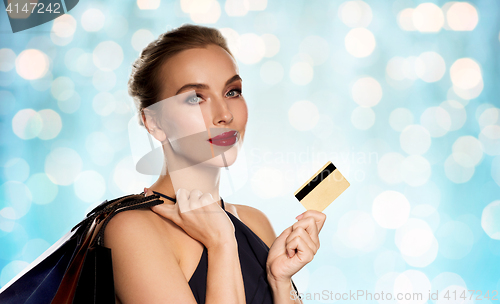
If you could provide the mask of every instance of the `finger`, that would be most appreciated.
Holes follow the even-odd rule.
[[[307,217],[312,217],[315,219],[317,227],[318,227],[318,232],[321,231],[321,230],[326,219],[326,214],[323,213],[315,210],[308,210],[306,211],[297,217],[298,220],[300,220]]]
[[[215,201],[211,193],[207,192],[200,196],[199,200],[201,201],[201,205],[202,207],[208,205],[212,203],[215,203]]]
[[[317,245],[319,248],[319,238],[318,236],[319,232],[315,219],[312,217],[305,217],[307,218],[302,218],[297,222],[292,225],[293,229],[294,230],[300,227],[306,230],[308,234],[309,234],[311,238]]]
[[[172,221],[177,224],[180,222],[179,212],[178,208],[179,210],[178,204],[168,204],[162,203],[162,204],[151,206],[150,209],[154,212]]]
[[[191,191],[189,195],[189,199],[191,202],[195,202],[198,201],[203,194],[203,192],[201,190],[195,189]]]
[[[275,240],[272,245],[273,246],[277,246],[277,248],[285,248],[286,240],[286,239],[292,231],[292,226],[286,228]]]
[[[299,226],[296,230],[292,231],[292,232],[288,237],[286,241],[287,244],[297,237],[301,238],[306,242],[307,246],[311,248],[315,255],[319,248],[319,244],[315,243],[307,232],[306,230]],[[289,257],[291,253],[292,255],[293,253],[294,252],[289,252]]]
[[[304,262],[308,263],[312,260],[314,256],[314,252],[300,236],[295,237],[291,242],[286,245],[287,252],[292,252],[293,250],[293,254],[289,257],[292,258],[294,254],[295,256],[295,250],[297,250],[296,254],[301,261],[306,261]]]
[[[188,200],[189,198],[189,191],[185,190],[187,189],[179,188],[176,192],[176,199],[177,201],[182,200]]]

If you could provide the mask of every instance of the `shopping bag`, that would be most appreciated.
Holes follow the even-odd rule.
[[[105,201],[88,213],[86,218],[79,223],[68,233],[17,276],[4,286],[0,291],[0,303],[13,304],[27,303],[32,304],[42,304],[55,303],[59,304],[100,303],[115,303],[115,296],[112,267],[111,250],[103,246],[104,228],[112,217],[119,212],[135,209],[146,208],[163,203],[159,198],[159,195],[152,195],[145,197],[142,193],[124,196],[110,201]]]

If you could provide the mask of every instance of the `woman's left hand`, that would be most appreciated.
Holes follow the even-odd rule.
[[[289,282],[292,276],[312,260],[320,246],[318,235],[321,230],[326,219],[326,214],[315,210],[308,210],[297,217],[298,221],[294,224],[286,229],[277,237],[269,250],[268,256],[266,264],[268,278],[272,279],[276,282]]]

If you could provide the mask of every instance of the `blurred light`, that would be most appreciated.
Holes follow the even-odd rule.
[[[93,52],[93,61],[96,67],[104,71],[111,71],[116,69],[122,64],[124,56],[122,49],[120,45],[113,41],[106,41],[99,43],[96,47]]]
[[[31,86],[36,90],[39,91],[45,91],[51,87],[53,79],[53,76],[51,72],[49,70],[43,77],[29,81]]]
[[[285,187],[285,178],[282,171],[276,168],[270,167],[260,167],[254,174],[251,179],[251,186],[254,194],[263,199],[266,199],[281,196]]]
[[[441,9],[436,4],[432,3],[422,3],[417,6],[413,12],[413,24],[416,29],[421,32],[439,32],[444,24],[444,15]]]
[[[276,61],[273,61],[269,60],[262,64],[260,70],[260,76],[263,81],[264,82],[271,85],[274,85],[278,83],[283,79],[284,73],[284,69],[280,63]]]
[[[438,294],[444,294],[444,291],[451,286],[456,286],[456,287],[460,286],[466,288],[467,288],[467,286],[465,282],[460,275],[457,274],[452,272],[443,272],[439,274],[431,281],[432,289],[438,292]]]
[[[255,11],[262,11],[266,9],[268,1],[266,0],[253,0],[251,1],[244,1],[246,7],[247,5],[248,9],[248,10]]]
[[[48,72],[49,68],[49,60],[46,54],[39,50],[35,49],[28,49],[21,52],[17,57],[15,61],[16,70],[19,75],[23,78],[28,80],[37,79],[42,77]]]
[[[416,59],[415,66],[415,71],[419,78],[426,82],[436,82],[442,78],[446,70],[445,62],[443,58],[439,54],[435,52],[424,52]]]
[[[483,128],[480,133],[478,137],[482,145],[484,153],[491,155],[500,155],[500,125],[490,125]]]
[[[420,118],[420,124],[426,128],[429,133],[431,137],[441,137],[445,135],[449,131],[451,127],[451,118],[448,112],[444,109],[438,106],[439,107],[430,107],[425,110],[422,114]]]
[[[92,170],[88,170],[80,173],[77,177],[73,185],[76,196],[83,201],[87,203],[96,203],[100,201],[106,190],[106,182],[104,178],[97,172]]]
[[[464,124],[466,120],[467,116],[464,106],[459,102],[454,100],[450,100],[446,101],[443,101],[440,105],[439,107],[443,108],[450,116],[451,120],[451,124],[449,130],[450,131],[455,131],[461,129]]]
[[[420,219],[409,218],[405,224],[396,230],[395,239],[395,244],[399,249],[407,263],[415,267],[424,267],[430,264],[437,257],[437,241],[432,230],[426,222]]]
[[[408,220],[410,212],[410,204],[407,199],[402,193],[396,191],[388,190],[381,193],[374,199],[372,207],[372,215],[375,220],[381,227],[389,229],[395,229],[400,227]]]
[[[300,43],[299,49],[301,53],[304,53],[309,55],[313,61],[313,65],[316,66],[323,64],[328,59],[329,55],[329,44],[325,39],[321,37],[316,35],[308,36]]]
[[[189,3],[188,11],[190,15],[191,20],[196,23],[203,23],[212,24],[216,23],[219,19],[221,15],[221,8],[219,2],[216,0],[190,0],[188,1],[183,1]]]
[[[112,89],[116,84],[116,76],[114,72],[112,71],[107,71],[97,70],[94,74],[92,80],[92,82],[95,88],[99,91],[108,91]]]
[[[335,127],[334,124],[332,120],[329,115],[320,114],[320,117],[318,122],[314,128],[312,129],[312,133],[316,136],[321,139],[326,139],[335,131]]]
[[[401,164],[405,157],[398,153],[394,152],[390,152],[383,155],[380,159],[377,164],[378,174],[380,178],[384,181],[389,184],[394,184],[402,182],[400,171]]]
[[[482,159],[483,153],[481,144],[477,138],[468,135],[459,137],[452,145],[452,154],[454,161],[464,167],[473,167],[478,165]]]
[[[242,63],[250,65],[261,61],[264,56],[266,52],[266,48],[263,39],[259,36],[255,34],[251,33],[247,33],[239,36],[239,48],[236,54],[237,59],[239,59]]]
[[[391,272],[399,272],[405,270],[405,262],[402,258],[400,253],[396,251],[392,250],[385,250],[378,254],[374,261],[374,269],[376,277],[381,277],[385,274]]]
[[[354,28],[348,32],[345,38],[345,46],[347,51],[352,55],[359,58],[366,57],[370,55],[374,50],[376,45],[376,41],[374,36],[370,30],[363,28]]]
[[[42,120],[42,128],[38,135],[39,138],[43,140],[49,140],[55,138],[60,132],[62,128],[62,123],[61,118],[58,113],[51,109],[43,109],[38,112]]]
[[[240,47],[240,36],[237,31],[231,28],[220,28],[219,30],[226,40],[228,47],[230,50],[233,56],[236,57]],[[261,37],[265,44],[266,51],[266,55],[268,51],[266,41],[263,34]]]
[[[411,212],[411,215],[417,218],[419,218],[426,221],[429,225],[434,232],[437,228],[438,228],[440,223],[440,219],[439,214],[433,206],[429,204],[421,204],[414,207]]]
[[[240,0],[226,0],[225,3],[225,10],[228,16],[243,16],[247,14],[248,12],[248,4],[246,4],[250,1]]]
[[[121,38],[127,34],[128,30],[128,22],[126,18],[120,15],[115,15],[113,16],[108,16],[108,18],[106,18],[105,25],[105,30],[109,37],[113,39],[117,39]]]
[[[414,9],[412,8],[407,8],[405,9],[404,9],[398,13],[397,18],[398,24],[401,29],[407,31],[416,31],[416,29],[413,22],[413,17]]]
[[[359,210],[349,210],[338,221],[338,227],[336,235],[346,247],[357,249],[363,252],[370,252],[379,248],[385,239],[385,230],[380,227],[369,213]]]
[[[431,167],[429,161],[425,158],[420,155],[410,155],[401,162],[400,171],[401,176],[404,182],[411,186],[415,187],[423,185],[428,182],[431,175]]]
[[[288,118],[291,125],[296,129],[300,131],[305,131],[310,130],[315,127],[319,120],[319,113],[318,109],[315,104],[307,100],[302,100],[294,103],[290,108],[288,112]]]
[[[63,46],[67,44],[72,41],[73,35],[75,33],[77,24],[73,16],[67,14],[58,17],[54,20],[51,33],[50,34],[52,41],[59,46]]]
[[[431,290],[431,284],[427,276],[422,272],[414,269],[410,269],[405,271],[397,276],[394,282],[394,288],[392,292],[399,295],[408,294],[416,295],[416,294],[420,295],[429,294],[429,290]],[[425,297],[418,296],[411,300],[402,300],[396,302],[409,302],[417,304],[422,304],[427,303]]]
[[[51,203],[56,197],[58,193],[58,186],[53,183],[47,176],[45,173],[37,173],[30,176],[26,184],[32,194],[33,199],[33,203],[40,205],[45,205]]]
[[[83,163],[81,158],[79,154],[74,150],[70,148],[64,147],[58,147],[50,152],[47,156],[45,160],[45,173],[54,184],[66,186],[72,184],[80,172],[82,168]]]
[[[453,2],[453,4],[447,9],[446,14],[446,20],[448,25],[452,30],[459,31],[471,31],[475,28],[478,23],[479,18],[477,11],[474,6],[467,2]]]
[[[290,69],[289,76],[291,80],[294,84],[301,85],[305,85],[309,84],[312,80],[313,79],[314,71],[312,67],[309,63],[305,62],[298,62],[294,64],[293,64]]]
[[[34,239],[32,239],[27,242],[26,243],[23,247],[22,250],[21,255],[24,260],[27,261],[31,263],[33,261],[50,247],[50,244],[46,241],[42,239],[38,238]]]
[[[458,89],[468,90],[472,89],[478,85],[482,80],[481,70],[479,64],[470,58],[462,58],[455,61],[450,68],[450,76],[453,83]]]
[[[152,10],[157,9],[160,5],[160,0],[137,0],[137,6],[142,10]]]
[[[63,76],[56,78],[52,83],[51,89],[51,93],[54,98],[58,100],[66,100],[70,98],[73,94],[74,92],[75,86],[73,82],[70,78],[65,76]]]
[[[58,100],[57,104],[59,108],[62,112],[70,114],[75,112],[79,109],[81,100],[80,95],[76,92],[74,92],[72,96],[69,99],[65,100]]]
[[[93,55],[89,53],[82,53],[78,58],[76,63],[76,67],[78,71],[81,75],[89,77],[92,76],[97,69],[93,61]]]
[[[401,132],[400,137],[400,143],[401,147],[406,153],[411,154],[424,154],[430,148],[431,142],[430,134],[427,129],[420,125],[409,125]]]
[[[353,99],[356,103],[362,106],[367,107],[372,107],[378,104],[382,97],[382,88],[378,81],[371,77],[362,77],[357,80],[352,87],[351,91]]]
[[[145,29],[138,29],[132,36],[131,43],[133,47],[135,50],[140,52],[151,42],[156,38],[154,36],[149,30]]]
[[[462,161],[460,163],[455,160],[456,155],[454,157],[453,154],[446,159],[444,164],[445,172],[446,177],[453,182],[459,184],[467,182],[471,179],[475,171],[474,167],[465,167],[460,164],[464,162]]]
[[[6,48],[2,48],[1,50],[0,48],[0,71],[5,72],[12,70],[15,66],[16,55],[14,51],[10,49]]]
[[[24,140],[35,138],[40,132],[42,128],[43,124],[42,118],[40,117],[39,113],[32,109],[22,109],[16,113],[12,119],[12,129],[15,135]]]
[[[91,158],[94,163],[100,166],[105,166],[109,164],[113,161],[115,152],[112,146],[108,137],[102,132],[93,132],[87,136],[85,143],[86,150],[87,150]]]
[[[455,86],[453,86],[453,89],[457,96],[458,96],[463,99],[468,100],[476,98],[480,95],[484,87],[484,84],[482,78],[481,78],[479,83],[474,87],[471,89],[462,89]]]
[[[441,193],[440,189],[434,182],[430,181],[425,184],[417,187],[407,186],[404,191],[405,196],[407,197],[409,201],[414,203],[419,202],[424,202],[432,206],[436,209],[440,206]]]
[[[497,108],[493,106],[490,108],[488,108],[481,113],[478,119],[478,123],[479,123],[481,129],[482,129],[487,126],[491,125],[498,124],[500,123],[500,109]]]
[[[128,155],[116,163],[114,169],[112,173],[112,179],[120,191],[126,193],[130,193],[131,189],[143,189],[145,186],[150,184],[151,180],[150,176],[143,175],[138,173],[135,169],[135,165],[132,156]]]
[[[412,113],[409,109],[403,108],[398,108],[394,110],[390,113],[389,119],[389,123],[392,128],[396,131],[401,132],[405,128],[410,125],[414,124],[414,118]]]
[[[500,220],[499,222],[500,214],[500,200],[495,200],[486,206],[483,210],[481,220],[481,226],[484,231],[491,239],[496,240],[500,240]]]
[[[351,114],[351,122],[355,128],[362,130],[366,130],[370,128],[374,125],[376,117],[375,113],[372,108],[368,107],[359,106],[355,108]]]
[[[4,286],[6,284],[11,280],[20,272],[26,268],[29,264],[28,262],[19,260],[12,260],[1,270],[0,275],[0,286]]]
[[[9,160],[4,164],[4,173],[6,180],[16,181],[20,182],[24,182],[28,178],[30,171],[30,167],[28,163],[24,159],[16,157]]]
[[[349,1],[341,3],[338,10],[339,16],[343,23],[350,27],[365,27],[369,25],[372,19],[372,12],[370,6],[366,3],[362,1],[356,0],[358,1]]]
[[[32,195],[30,191],[26,185],[20,182],[16,181],[8,181],[0,185],[0,190],[1,206],[3,207],[0,211],[0,216],[1,216],[7,219],[16,220],[21,218],[26,215],[29,211],[31,207],[32,199]],[[2,251],[5,249],[3,247]]]
[[[275,35],[271,34],[262,34],[261,37],[265,45],[265,52],[264,56],[267,57],[272,57],[276,55],[279,52],[280,48],[280,42],[278,38]]]
[[[456,260],[464,258],[471,250],[473,246],[474,240],[474,236],[471,230],[468,225],[459,221],[448,221],[440,226],[436,233],[440,246],[439,251],[445,258],[450,259]]]
[[[90,8],[83,13],[81,19],[81,23],[84,30],[88,32],[96,32],[102,29],[104,25],[105,21],[105,15],[98,9],[94,8]]]
[[[491,164],[491,175],[493,179],[498,186],[500,186],[500,157],[498,156],[494,158]]]
[[[94,96],[92,106],[95,112],[99,115],[103,116],[107,116],[109,115],[115,110],[116,106],[116,102],[113,95],[111,93],[107,92],[101,92]]]

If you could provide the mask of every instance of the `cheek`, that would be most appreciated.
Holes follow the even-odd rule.
[[[204,120],[200,112],[198,113],[184,113],[183,115],[173,116],[169,117],[165,123],[166,124],[167,136],[171,139],[176,139],[196,134],[203,132],[206,132],[206,128]]]

